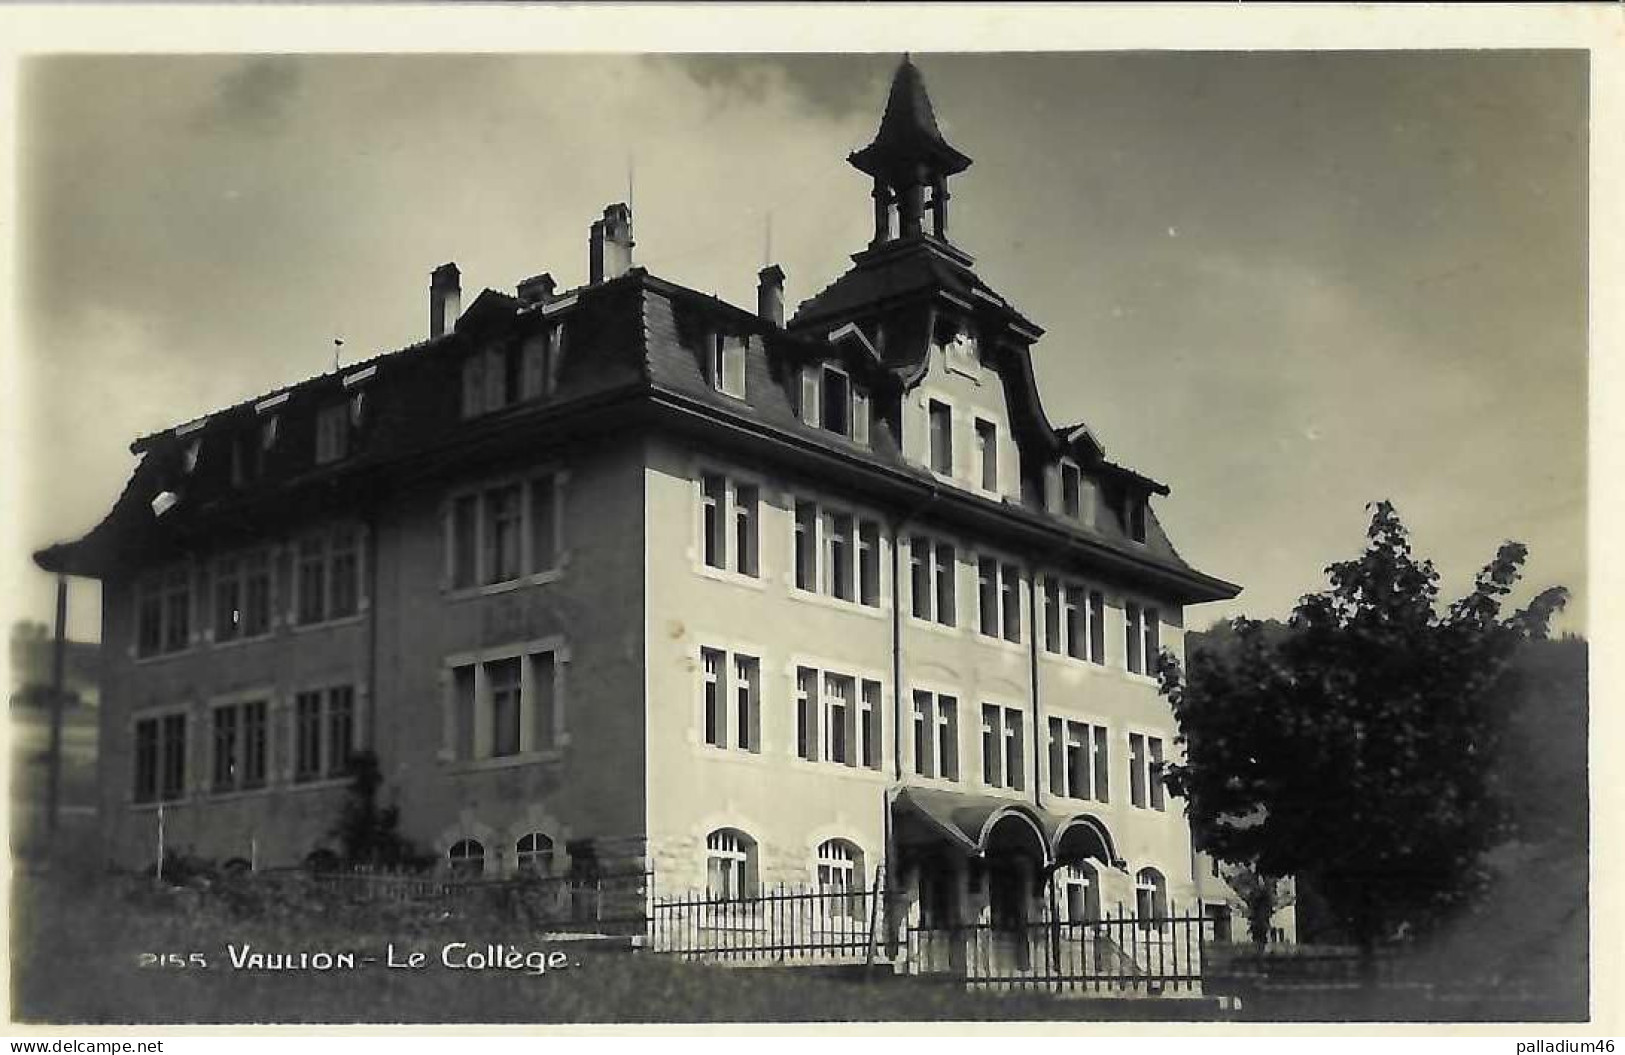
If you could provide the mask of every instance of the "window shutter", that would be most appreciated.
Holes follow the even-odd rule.
[[[463,364],[462,379],[462,413],[464,417],[471,417],[479,414],[484,405],[484,374],[485,358],[482,352],[469,355]]]
[[[523,345],[523,357],[521,391],[521,397],[526,400],[538,398],[546,392],[546,378],[548,335],[545,331],[528,337]]]
[[[1055,513],[1064,512],[1061,470],[1059,463],[1052,462],[1044,466],[1044,507],[1046,511]]]
[[[804,366],[801,372],[800,416],[806,423],[817,426],[818,422],[817,408],[820,378],[820,369],[816,366]]]
[[[726,374],[725,389],[729,394],[743,398],[745,394],[745,381],[746,359],[748,345],[745,338],[737,338],[723,337],[723,364]]]
[[[868,445],[870,437],[870,417],[869,400],[865,392],[854,389],[852,399],[852,411],[851,434],[853,440],[858,443]]]

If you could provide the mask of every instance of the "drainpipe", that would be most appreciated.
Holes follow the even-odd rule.
[[[380,599],[378,595],[380,554],[378,523],[375,509],[369,509],[365,522],[368,593],[367,645],[368,683],[366,719],[368,743],[375,756],[380,759],[379,771],[383,773],[382,759],[379,755],[378,699],[380,692],[378,678],[380,666],[378,656]]]
[[[1040,705],[1040,674],[1039,665],[1040,635],[1041,629],[1038,622],[1037,599],[1039,588],[1036,563],[1028,561],[1029,601],[1029,648],[1033,742],[1032,768],[1033,780],[1033,800],[1036,808],[1042,810],[1044,805],[1041,775],[1040,756],[1046,749],[1043,738],[1047,733],[1047,727],[1042,726],[1043,718]]]
[[[65,668],[67,600],[67,579],[65,573],[58,572],[57,580],[55,619],[55,635],[53,643],[48,760],[48,775],[46,809],[46,830],[48,842],[53,843],[58,825],[63,716],[65,688]]]

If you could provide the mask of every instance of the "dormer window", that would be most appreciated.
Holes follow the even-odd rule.
[[[933,472],[943,475],[951,475],[953,471],[952,410],[948,404],[933,399],[928,403],[929,467]]]
[[[323,407],[318,412],[316,426],[315,459],[318,465],[327,464],[342,459],[348,455],[351,423],[351,410],[348,401]]]
[[[714,390],[735,398],[744,399],[746,394],[745,381],[745,371],[747,344],[747,337],[719,334],[712,338],[708,368],[709,380]]]
[[[801,417],[808,423],[864,444],[869,442],[870,409],[868,397],[840,367],[831,364],[803,367],[801,391]]]
[[[561,324],[535,333],[521,341],[511,341],[496,347],[473,352],[462,363],[461,416],[468,418],[495,411],[550,393],[554,389],[557,364],[563,340],[563,328]]]
[[[1136,542],[1143,543],[1147,540],[1147,501],[1143,496],[1135,495],[1129,495],[1125,500],[1126,507],[1125,516],[1126,528],[1131,539]]]

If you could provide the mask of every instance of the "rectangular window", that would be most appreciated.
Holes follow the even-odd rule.
[[[521,489],[517,483],[491,489],[485,492],[484,513],[483,559],[485,571],[485,582],[491,585],[519,578],[521,561],[522,518]]]
[[[329,532],[309,535],[299,540],[296,558],[296,620],[301,626],[354,615],[359,609],[360,585],[360,558],[358,533],[352,528],[339,528]]]
[[[171,570],[165,574],[163,582],[163,620],[162,650],[166,652],[183,651],[190,643],[191,585],[189,568],[180,567]]]
[[[1110,738],[1108,730],[1100,725],[1093,729],[1094,749],[1094,782],[1093,791],[1095,800],[1105,804],[1110,802]]]
[[[824,429],[845,436],[850,436],[851,387],[847,374],[826,365],[822,373],[821,424]]]
[[[134,801],[141,803],[175,800],[183,796],[185,787],[186,719],[184,713],[137,720],[135,724]]]
[[[143,657],[184,650],[190,643],[191,598],[190,571],[183,565],[160,573],[147,575],[138,581],[136,588],[136,655]]]
[[[957,698],[940,694],[936,699],[937,707],[937,758],[939,775],[945,779],[955,781],[959,780]]]
[[[951,475],[953,471],[952,444],[952,421],[951,408],[946,404],[932,399],[928,405],[929,451],[929,466],[932,471],[944,475]]]
[[[213,710],[213,770],[212,789],[218,793],[252,789],[264,786],[267,768],[267,703],[262,700],[218,707]]]
[[[801,667],[796,670],[796,699],[797,703],[796,720],[798,757],[812,762],[818,759],[817,714],[817,672],[811,668]]]
[[[818,518],[816,504],[806,501],[797,501],[795,508],[795,583],[797,588],[808,591],[814,590],[817,579],[817,530]]]
[[[879,526],[875,521],[864,520],[859,523],[858,536],[858,583],[860,603],[870,607],[878,607],[880,603],[880,557]]]
[[[758,573],[758,490],[754,485],[736,484],[733,490],[734,538],[734,570],[740,574],[755,577]]]
[[[951,696],[934,694],[925,690],[914,690],[912,695],[914,708],[914,771],[919,775],[950,780],[958,780],[957,717],[957,700]]]
[[[1004,774],[1007,786],[1014,790],[1023,790],[1025,786],[1024,741],[1024,727],[1021,712],[1014,708],[1005,708],[1004,713]]]
[[[328,617],[335,619],[357,614],[359,604],[360,562],[357,533],[351,530],[335,531],[330,541],[329,560],[329,581],[331,590]]]
[[[1044,601],[1044,635],[1045,647],[1048,652],[1059,654],[1062,650],[1062,631],[1061,588],[1059,583],[1054,577],[1045,577],[1042,581],[1042,590]]]
[[[185,793],[187,741],[186,735],[187,723],[185,713],[165,715],[160,721],[159,744],[160,773],[158,787],[158,797],[164,801],[180,799]]]
[[[704,740],[706,744],[725,748],[726,701],[723,669],[724,665],[724,653],[718,650],[706,648],[701,651],[704,676]]]
[[[243,606],[241,626],[241,637],[258,637],[270,632],[271,626],[272,597],[271,592],[271,568],[269,552],[262,550],[245,556],[242,564],[243,582]]]
[[[307,536],[299,541],[297,549],[297,588],[298,592],[297,621],[301,624],[319,623],[325,619],[327,578],[326,541],[323,536]]]
[[[745,377],[747,337],[721,334],[713,339],[710,369],[710,380],[716,390],[732,397],[741,399],[745,398]]]
[[[975,425],[977,456],[980,473],[980,485],[985,491],[998,491],[998,459],[997,430],[995,424],[978,418]]]
[[[917,774],[928,777],[935,776],[933,699],[931,693],[921,690],[916,690],[912,693],[914,718],[913,729],[914,770]]]
[[[513,658],[488,663],[486,667],[491,714],[492,738],[491,753],[492,757],[508,757],[520,753],[521,725],[521,676],[519,659]]]
[[[1156,666],[1160,651],[1160,615],[1158,609],[1146,607],[1142,612],[1145,672],[1151,675],[1156,675]]]
[[[1002,767],[1003,759],[1002,739],[1003,735],[1003,717],[1001,708],[991,704],[982,704],[982,771],[983,783],[991,787],[1004,787]]]
[[[824,756],[829,761],[849,765],[856,764],[851,749],[854,714],[854,680],[850,677],[826,673],[824,677],[824,710],[823,721],[825,733]]]
[[[1002,611],[1003,635],[1006,640],[1018,643],[1021,639],[1020,571],[1016,565],[1005,563],[1002,567]]]
[[[243,611],[242,582],[238,562],[231,558],[222,558],[215,565],[214,623],[214,641],[226,642],[236,639],[242,633]]]
[[[348,685],[321,690],[301,692],[296,696],[294,718],[294,779],[301,782],[343,776],[347,771],[349,760],[355,748],[354,689]]]
[[[531,755],[558,746],[563,724],[557,676],[561,659],[551,648],[451,668],[445,720],[446,746],[452,757],[465,761]]]
[[[1128,733],[1130,780],[1130,801],[1135,808],[1145,808],[1147,804],[1147,756],[1145,738],[1142,734]]]
[[[758,658],[739,655],[734,656],[733,682],[735,699],[734,704],[735,744],[739,749],[753,752],[759,750],[759,676],[760,664]]]
[[[881,766],[881,742],[882,686],[878,681],[864,680],[861,686],[860,707],[858,727],[859,763],[866,767],[878,770]]]
[[[840,600],[854,600],[852,577],[852,541],[853,519],[849,514],[830,514],[827,520],[826,592]]]
[[[1078,466],[1063,461],[1060,466],[1062,512],[1067,516],[1074,519],[1081,519],[1082,503],[1081,497],[1082,489],[1081,471]]]
[[[1148,736],[1148,778],[1150,807],[1154,810],[1165,811],[1165,789],[1162,778],[1164,769],[1163,742],[1161,738]]]
[[[350,407],[348,402],[322,407],[318,412],[316,424],[315,460],[318,465],[330,463],[344,458],[348,455],[350,424]]]
[[[1147,502],[1145,498],[1138,496],[1130,496],[1126,499],[1127,507],[1126,518],[1128,531],[1131,539],[1136,542],[1143,543],[1147,540]]]
[[[1086,659],[1086,646],[1087,628],[1084,621],[1085,610],[1080,603],[1083,599],[1084,591],[1079,587],[1070,584],[1065,588],[1064,599],[1065,647],[1067,656],[1078,659]]]
[[[983,635],[998,637],[1001,631],[998,609],[999,590],[998,585],[998,564],[995,559],[988,557],[981,557],[978,563],[979,630]]]
[[[945,626],[956,626],[956,617],[955,585],[957,577],[957,555],[954,547],[947,543],[937,543],[936,550],[935,579],[936,583],[935,603],[936,621]]]
[[[355,722],[354,689],[348,685],[331,687],[326,693],[326,736],[324,744],[325,770],[329,777],[342,777],[348,772],[351,757],[355,750]]]
[[[1141,650],[1142,646],[1141,611],[1137,605],[1126,602],[1124,607],[1125,629],[1125,655],[1126,669],[1132,673],[1142,673],[1143,669]]]
[[[726,568],[726,540],[725,527],[726,483],[722,476],[708,473],[702,477],[702,496],[703,518],[702,524],[703,546],[703,558],[708,567]]]
[[[527,703],[532,719],[532,747],[536,750],[551,750],[559,747],[560,714],[557,690],[558,657],[552,652],[543,652],[530,655],[530,681],[527,690],[531,697]]]
[[[1090,591],[1088,595],[1089,625],[1089,660],[1098,665],[1104,665],[1106,660],[1105,608],[1104,595],[1099,591]]]
[[[500,484],[452,497],[447,525],[449,536],[450,582],[454,589],[508,582],[558,568],[561,552],[559,524],[561,476],[546,474],[524,481]]]
[[[1049,790],[1051,795],[1062,796],[1067,794],[1067,779],[1068,773],[1065,755],[1065,723],[1061,718],[1051,717],[1048,721],[1049,740],[1048,747]]]
[[[910,564],[911,610],[914,617],[923,620],[931,620],[932,544],[923,536],[913,536],[910,541]]]
[[[1092,774],[1090,762],[1090,726],[1074,722],[1068,722],[1066,731],[1065,758],[1067,781],[1066,794],[1073,799],[1086,799],[1091,797],[1090,779]]]

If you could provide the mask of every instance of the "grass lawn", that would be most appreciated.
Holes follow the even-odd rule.
[[[889,977],[866,981],[785,968],[728,968],[686,963],[645,953],[579,949],[530,937],[520,927],[486,919],[438,919],[390,906],[344,906],[280,896],[234,911],[222,896],[154,889],[149,880],[18,872],[13,890],[13,1016],[20,1022],[48,1024],[175,1023],[641,1023],[688,1022],[1088,1020],[1213,1018],[1211,1003],[1173,1000],[1095,1001],[1065,1000],[1030,994],[972,994],[949,984]],[[363,966],[351,971],[258,972],[232,969],[227,943],[280,951],[352,950],[382,957],[387,942],[429,954],[422,970]],[[457,940],[479,949],[488,942],[567,951],[571,966],[538,976],[508,971],[450,970],[438,963],[441,946]],[[203,953],[207,968],[141,966],[141,953]]]

